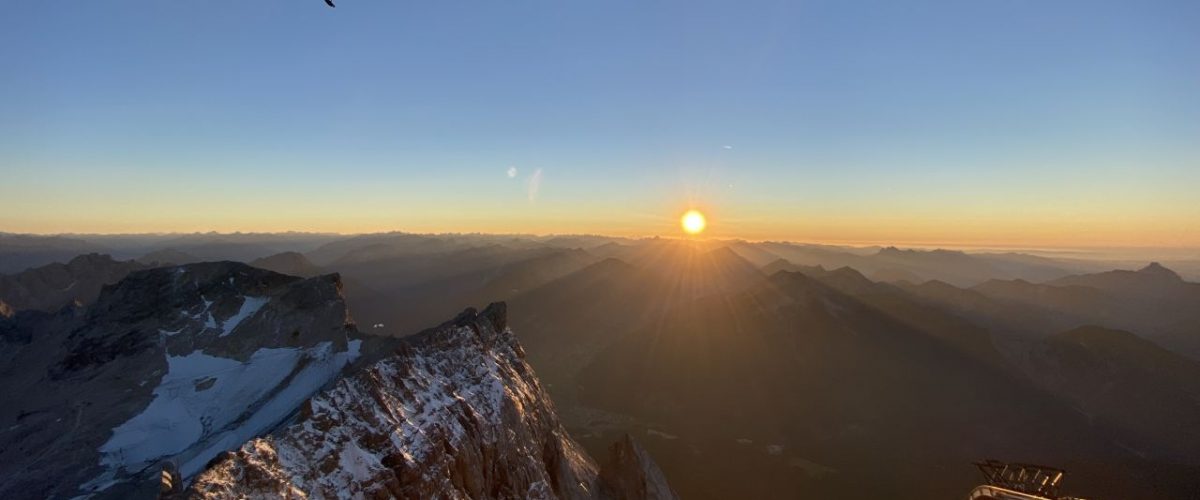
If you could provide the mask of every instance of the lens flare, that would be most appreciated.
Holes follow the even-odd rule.
[[[706,229],[706,218],[702,213],[696,210],[689,210],[681,217],[681,226],[684,231],[692,236],[700,233]]]

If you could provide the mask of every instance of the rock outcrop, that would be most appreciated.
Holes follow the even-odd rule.
[[[678,497],[668,483],[665,477],[646,451],[628,434],[611,445],[608,458],[601,468],[601,478],[611,498],[637,498],[661,500]]]
[[[396,353],[364,368],[308,401],[292,424],[270,436],[252,440],[234,452],[225,454],[195,479],[186,495],[195,498],[299,497],[330,498],[606,498],[643,499],[675,497],[657,467],[629,437],[615,446],[615,457],[601,475],[596,464],[567,433],[506,322],[504,305],[496,302],[477,315],[472,309],[440,327],[405,339]]]

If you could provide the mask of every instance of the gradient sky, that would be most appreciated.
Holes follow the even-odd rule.
[[[236,230],[582,232],[628,235],[678,234],[677,217],[690,205],[707,211],[712,236],[801,241],[1055,245],[1200,246],[1200,2],[964,0],[937,2],[770,1],[343,1],[333,10],[318,0],[118,1],[97,2],[5,1],[0,29],[0,231],[42,233]]]

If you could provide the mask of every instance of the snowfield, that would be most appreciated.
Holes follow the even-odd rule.
[[[333,342],[324,342],[310,348],[265,348],[255,351],[247,362],[195,352],[182,356],[167,356],[168,370],[154,390],[154,398],[146,409],[114,429],[112,437],[99,449],[103,455],[102,463],[111,472],[141,470],[164,457],[177,455],[181,473],[186,477],[194,474],[220,452],[235,448],[279,423],[306,399],[339,374],[343,367],[357,359],[362,341],[350,341],[346,352],[333,352]],[[244,318],[263,306],[248,297],[238,317]],[[236,325],[232,318],[226,324]]]

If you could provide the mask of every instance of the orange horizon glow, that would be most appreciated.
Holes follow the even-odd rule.
[[[885,206],[863,205],[831,206],[819,204],[766,202],[699,196],[683,190],[657,200],[648,199],[632,202],[547,197],[536,202],[468,199],[449,204],[434,200],[366,196],[345,204],[340,198],[304,196],[298,203],[289,192],[208,199],[198,194],[146,195],[135,201],[119,203],[110,198],[90,198],[87,194],[68,200],[41,200],[25,191],[7,200],[8,210],[0,211],[0,232],[32,234],[261,233],[292,232],[330,233],[350,235],[398,231],[425,234],[470,233],[543,235],[556,234],[588,234],[632,238],[681,236],[681,213],[696,209],[709,220],[719,216],[720,226],[708,225],[698,238],[796,242],[854,246],[888,245],[908,247],[1059,249],[1113,248],[1200,248],[1200,206],[1178,210],[1146,203],[1075,206],[1035,206],[962,203],[956,210],[900,204]]]
[[[725,217],[727,223],[718,228],[706,226],[701,237],[709,239],[734,239],[750,241],[780,241],[853,246],[893,245],[906,247],[1064,249],[1113,248],[1200,248],[1200,223],[1159,220],[1156,225],[1135,221],[1001,221],[950,223],[917,219],[875,225],[866,220],[844,218],[765,221],[747,218]],[[498,220],[459,221],[445,220],[396,223],[365,220],[354,223],[354,218],[336,220],[307,219],[302,223],[229,222],[218,224],[183,219],[169,222],[145,223],[98,221],[94,223],[22,224],[0,220],[0,232],[41,235],[245,233],[265,233],[304,232],[349,235],[394,232],[426,234],[518,234],[540,236],[559,234],[586,234],[630,238],[673,237],[680,233],[682,218],[639,216],[623,225],[602,219],[577,218],[570,220],[543,219],[522,223]]]

